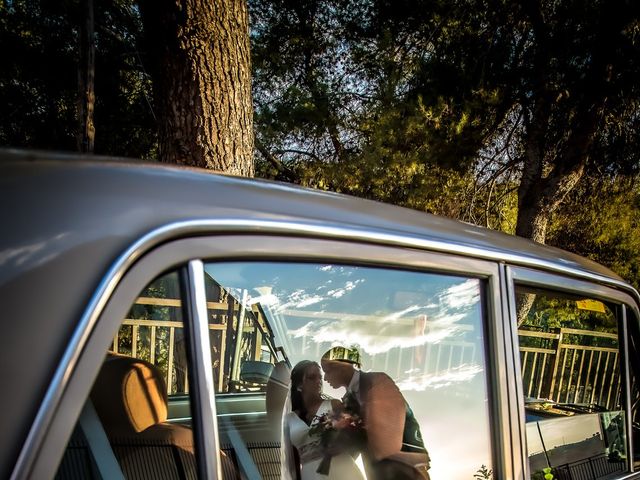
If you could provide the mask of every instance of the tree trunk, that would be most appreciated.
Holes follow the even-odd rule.
[[[626,15],[607,5],[604,11],[599,33],[601,39],[591,53],[590,63],[578,88],[572,94],[580,99],[575,105],[569,117],[570,124],[559,125],[552,120],[553,97],[560,93],[551,86],[549,71],[554,56],[539,4],[524,1],[538,42],[534,64],[539,76],[525,136],[525,151],[521,182],[518,191],[518,215],[515,234],[545,243],[547,226],[554,212],[582,178],[594,141],[603,122],[611,80],[613,76],[611,61],[619,48],[620,34],[628,20]],[[545,138],[551,128],[560,128],[569,133],[556,150],[549,147]]]
[[[95,100],[95,52],[94,29],[94,11],[93,0],[85,0],[82,5],[82,14],[79,32],[78,92],[78,124],[77,145],[78,151],[86,153],[94,153],[95,128],[93,120]]]
[[[142,0],[141,8],[154,91],[159,138],[159,159],[165,162],[207,168],[238,175],[254,176],[253,149],[253,120],[247,0]]]
[[[531,137],[542,131],[533,125],[530,128],[521,181],[518,191],[518,216],[516,226],[516,234],[544,244],[546,231],[551,216],[582,178],[599,123],[603,116],[603,106],[607,98],[603,97],[592,103],[591,97],[587,97],[587,101],[577,110],[575,123],[572,125],[571,132],[558,156],[545,164],[543,149],[537,147],[541,144]]]
[[[586,154],[574,167],[570,172],[554,172],[545,178],[541,173],[533,182],[521,182],[518,191],[518,213],[516,227],[516,235],[531,239],[539,243],[545,243],[547,227],[553,214],[582,177],[587,158]],[[525,171],[529,167],[525,161]]]

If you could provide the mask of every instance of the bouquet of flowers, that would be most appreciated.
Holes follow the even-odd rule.
[[[352,452],[358,449],[364,442],[365,434],[363,421],[359,416],[353,413],[343,411],[341,412],[335,412],[325,413],[319,416],[317,422],[312,425],[309,431],[309,435],[319,437],[320,441],[325,453],[316,472],[323,475],[329,475],[332,456],[342,452]]]

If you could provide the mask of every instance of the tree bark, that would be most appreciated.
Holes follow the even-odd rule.
[[[247,0],[142,0],[141,11],[145,29],[146,50],[149,56],[159,134],[159,159],[164,162],[201,167],[246,176],[254,176],[253,145],[253,118]]]
[[[542,138],[533,138],[545,130],[538,125],[530,125],[527,137],[527,144],[521,182],[518,191],[518,216],[516,226],[516,234],[541,243],[545,243],[547,226],[552,215],[582,178],[599,125],[602,121],[606,97],[604,82],[598,82],[593,90],[585,95],[581,104],[576,110],[575,118],[568,137],[556,158],[550,159],[545,158]]]
[[[538,45],[535,53],[534,66],[538,76],[525,136],[525,149],[522,176],[518,191],[518,216],[516,226],[516,234],[541,243],[545,243],[547,226],[553,214],[582,177],[605,112],[612,73],[611,61],[618,47],[617,42],[626,19],[624,15],[605,15],[599,34],[600,41],[592,53],[590,64],[582,83],[572,94],[580,99],[574,106],[569,125],[555,125],[553,119],[553,97],[559,93],[550,86],[548,74],[554,55],[539,8],[539,4],[525,2]],[[555,150],[546,145],[546,138],[551,128],[566,128],[568,135]]]
[[[541,175],[537,177],[536,181],[529,183],[521,182],[518,192],[518,214],[516,226],[516,235],[531,239],[540,243],[545,243],[547,227],[552,215],[568,194],[575,186],[582,177],[587,158],[586,154],[567,172],[557,172],[546,177]],[[531,168],[525,161],[524,169]]]
[[[94,116],[95,94],[95,52],[94,29],[94,11],[93,0],[85,0],[82,4],[82,14],[79,32],[78,92],[78,124],[77,145],[78,151],[85,153],[93,153],[95,138]]]

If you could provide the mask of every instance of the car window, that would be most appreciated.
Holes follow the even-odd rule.
[[[633,459],[634,471],[640,471],[640,324],[635,311],[628,308],[627,311],[628,329],[629,357],[630,392],[632,429],[633,441]]]
[[[620,324],[619,308],[596,299],[522,287],[516,290],[518,333],[524,395],[527,444],[531,478],[542,478],[549,472],[557,478],[606,478],[627,470],[627,435],[621,385]]]
[[[375,472],[392,479],[417,472],[429,473],[432,478],[491,478],[492,460],[483,310],[483,282],[478,278],[334,264],[258,262],[206,263],[205,267],[216,397],[219,435],[223,450],[239,472],[249,478],[294,478],[303,470],[302,478],[365,478]]]
[[[151,478],[174,479],[197,478],[187,372],[187,360],[178,275],[172,272],[155,279],[141,293],[124,319],[105,355],[105,359],[67,447],[56,477],[60,479],[83,478]]]

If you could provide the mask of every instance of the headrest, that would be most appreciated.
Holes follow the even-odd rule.
[[[167,418],[167,396],[165,383],[158,368],[146,361],[121,355],[108,354],[95,382],[91,396],[95,408],[105,428],[109,430],[141,432],[156,424],[164,422]]]

